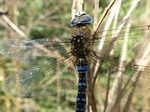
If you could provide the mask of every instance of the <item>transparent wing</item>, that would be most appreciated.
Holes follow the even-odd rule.
[[[95,71],[93,73],[94,77],[98,75],[97,80],[98,80],[96,85],[95,86],[97,93],[97,97],[99,97],[98,102],[101,103],[101,99],[105,100],[106,98],[107,100],[107,108],[121,108],[121,111],[129,106],[133,105],[137,107],[138,108],[145,108],[150,109],[149,107],[150,101],[149,103],[150,86],[148,82],[150,81],[149,71],[150,53],[150,31],[149,26],[144,26],[140,27],[136,27],[128,29],[121,29],[120,34],[108,32],[109,34],[97,36],[98,39],[100,39],[100,42],[96,41],[95,44],[99,46],[98,47],[95,53],[98,56],[90,55],[89,55],[88,59],[92,61],[94,63],[92,67],[91,71]],[[108,97],[104,97],[102,96],[107,96],[108,94]],[[134,109],[130,111],[136,111]],[[113,110],[116,111],[118,110]]]
[[[32,63],[37,61],[38,60],[45,59],[53,57],[60,57],[68,58],[69,56],[70,45],[71,45],[69,40],[64,38],[59,38],[61,39],[55,38],[42,38],[44,39],[29,40],[11,39],[9,39],[5,41],[1,41],[0,44],[0,53],[5,56],[12,59],[16,60],[22,63]],[[149,26],[142,26],[138,27],[130,28],[131,29],[131,32],[127,34],[125,32],[130,29],[128,28],[124,28],[116,30],[112,29],[113,30],[102,31],[98,32],[96,39],[94,43],[94,45],[98,46],[98,50],[99,49],[101,50],[103,47],[106,48],[105,46],[109,46],[107,45],[110,44],[111,41],[114,36],[119,40],[123,41],[123,37],[125,36],[129,36],[129,37],[135,41],[141,39],[141,36],[148,33],[149,31]],[[120,31],[119,35],[115,35],[117,34],[114,32],[118,32]],[[103,55],[103,53],[99,53],[99,54]],[[97,47],[95,47],[93,48],[97,48]],[[95,49],[93,50],[97,51]],[[100,43],[99,41],[100,38]]]
[[[122,37],[127,36],[131,36],[135,39],[137,38],[134,36],[139,36],[137,37],[141,36],[146,33],[146,35],[149,31],[150,33],[149,29],[150,31],[150,25],[146,25],[144,26],[140,26],[130,27],[124,28],[126,27],[115,29],[111,29],[107,30],[99,31],[94,35],[95,34],[91,35],[95,37],[93,38],[102,39],[104,40],[104,38],[108,38],[108,39],[105,40],[107,40],[110,38],[115,37],[121,38]]]
[[[78,76],[77,72],[70,63],[66,65],[67,62],[63,60],[60,61],[54,61],[54,62],[49,64],[42,67],[37,68],[21,72],[17,74],[12,75],[5,80],[2,85],[2,90],[7,93],[16,96],[30,97],[34,96],[45,95],[56,96],[58,92],[59,93],[64,94],[69,91],[77,90],[77,86]]]
[[[33,63],[37,61],[38,60],[49,58],[60,57],[60,56],[66,58],[67,58],[68,55],[69,45],[70,47],[69,40],[65,39],[61,39],[61,40],[57,38],[42,38],[44,39],[29,40],[11,39],[6,40],[4,41],[0,41],[0,53],[5,56],[12,59],[16,60],[22,63]]]
[[[128,108],[130,108],[132,112],[133,111],[139,109],[137,108],[146,109],[150,109],[148,105],[149,105],[150,83],[149,85],[150,77],[150,67],[148,66],[134,65],[134,63],[130,63],[122,62],[120,60],[120,63],[124,63],[123,68],[119,67],[119,63],[112,63],[110,65],[106,66],[106,61],[103,65],[103,68],[99,74],[99,78],[95,86],[95,92],[96,98],[100,98],[96,101],[98,101],[98,105],[102,105],[102,104],[101,100],[106,101],[107,101],[107,109],[118,109],[120,106],[121,110]],[[136,107],[135,109],[131,108],[129,107]],[[112,105],[112,107],[109,106]],[[107,71],[106,69],[107,67]]]
[[[124,39],[124,37],[128,37],[129,39],[136,40],[143,39],[144,34],[145,35],[149,35],[150,31],[150,26],[148,25],[144,25],[146,26],[129,27],[129,28],[113,29],[103,31],[99,31],[96,35],[93,35],[92,34],[93,38],[95,38],[95,45],[99,45],[98,46],[100,50],[100,47],[111,42],[113,40],[114,42],[119,41],[123,41]]]

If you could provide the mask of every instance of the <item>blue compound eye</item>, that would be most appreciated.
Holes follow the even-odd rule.
[[[77,14],[76,17],[71,20],[70,25],[72,27],[76,25],[83,24],[91,24],[93,22],[93,18],[92,20],[91,16],[87,15],[84,13],[79,13],[81,14]]]

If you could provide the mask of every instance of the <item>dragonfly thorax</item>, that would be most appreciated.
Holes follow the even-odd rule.
[[[87,56],[89,53],[89,49],[88,49],[84,47],[78,47],[76,48],[75,48],[71,51],[72,55],[79,57],[82,56]]]
[[[84,57],[88,55],[90,51],[90,49],[89,49],[85,38],[81,36],[82,37],[79,36],[77,37],[73,37],[71,40],[72,47],[71,51],[72,55],[79,57]]]
[[[86,40],[84,36],[80,36],[76,37],[73,37],[71,40],[71,44],[77,47],[78,46],[84,46],[86,44]]]
[[[72,35],[71,33],[72,39],[71,37],[70,41],[72,45],[71,47],[71,51],[70,53],[76,58],[76,62],[74,63],[79,63],[80,66],[82,66],[82,63],[86,63],[88,55],[91,53],[92,49],[91,35],[90,31],[91,32],[87,24],[78,24],[74,26],[73,25],[72,31]]]

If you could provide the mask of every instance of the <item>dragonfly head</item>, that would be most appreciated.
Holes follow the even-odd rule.
[[[75,19],[74,17],[70,22],[70,26],[72,27],[80,24],[91,24],[93,22],[93,18],[92,20],[91,16],[87,15],[85,11],[77,11],[75,15]]]

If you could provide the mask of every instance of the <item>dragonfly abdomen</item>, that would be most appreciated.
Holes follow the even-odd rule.
[[[76,112],[85,112],[86,98],[86,89],[87,87],[86,80],[88,73],[88,67],[87,63],[83,63],[83,66],[81,66],[78,64],[76,64],[76,67],[78,71],[79,75],[78,89],[78,93],[76,102],[77,104],[76,108]]]

